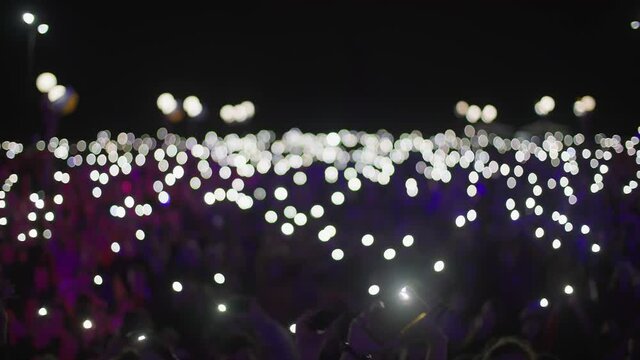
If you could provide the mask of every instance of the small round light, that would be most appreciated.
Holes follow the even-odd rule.
[[[41,93],[45,94],[49,92],[53,87],[57,85],[57,79],[55,75],[49,72],[46,72],[39,75],[36,79],[36,87]]]
[[[601,248],[600,245],[594,243],[591,247],[591,251],[594,253],[596,253],[600,252]]]
[[[554,239],[552,243],[553,250],[554,249],[559,249],[561,246],[561,241],[558,239]]]
[[[214,281],[218,284],[223,284],[225,281],[225,276],[221,273],[216,273],[214,276]]]
[[[546,298],[542,298],[539,303],[540,305],[540,307],[544,308],[548,307],[549,303],[547,299]]]
[[[385,250],[383,254],[384,259],[389,260],[390,260],[394,259],[396,255],[396,251],[394,249],[390,248],[389,248]]]
[[[27,24],[30,25],[35,21],[35,17],[33,14],[29,12],[25,12],[22,16],[22,20]]]
[[[50,90],[47,95],[48,98],[51,103],[53,103],[63,98],[66,93],[66,87],[65,87],[61,85],[57,85],[50,89]]]
[[[45,34],[47,33],[49,29],[49,25],[47,24],[40,24],[39,26],[38,24],[37,30],[39,34]]]
[[[182,284],[180,282],[176,281],[175,280],[172,284],[172,288],[174,292],[181,292],[183,288]]]
[[[568,295],[573,294],[574,290],[572,286],[570,285],[566,285],[564,288],[564,293]]]
[[[45,307],[41,307],[38,311],[38,315],[41,316],[46,316],[48,313],[47,309]]]
[[[296,324],[294,323],[295,324],[291,324],[289,327],[289,331],[293,334],[297,333],[296,332]]]
[[[344,258],[344,254],[343,250],[339,249],[334,249],[331,254],[331,256],[333,260],[338,261],[342,260]]]
[[[227,306],[224,304],[218,304],[217,306],[217,310],[220,312],[226,312],[227,310]]]
[[[144,240],[145,238],[145,232],[143,230],[139,229],[138,229],[135,234],[136,238],[139,240]]]
[[[87,319],[85,320],[84,320],[82,325],[84,329],[88,329],[87,330],[92,328],[93,326],[92,322],[90,321],[92,320]]]
[[[94,282],[94,284],[98,285],[102,285],[103,283],[103,278],[99,275],[95,275],[93,280]]]
[[[414,237],[411,235],[407,235],[403,237],[402,242],[403,246],[408,247],[412,246],[414,242]]]
[[[119,244],[120,243],[114,242],[111,244],[111,248],[112,252],[116,253],[120,252],[121,248]]]
[[[377,295],[380,291],[380,287],[377,285],[371,285],[368,289],[368,293],[372,296],[373,296]]]
[[[581,228],[581,233],[586,235],[587,234],[590,232],[590,229],[588,225],[582,225]]]
[[[445,267],[445,265],[444,261],[440,260],[439,260],[435,262],[433,267],[434,269],[434,271],[439,272],[443,271]]]
[[[146,336],[144,335],[139,335],[137,338],[138,341],[140,342],[146,340]]]
[[[370,234],[366,234],[362,237],[361,241],[363,246],[371,246],[374,242],[374,237]]]

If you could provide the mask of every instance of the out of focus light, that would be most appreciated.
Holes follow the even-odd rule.
[[[334,205],[341,205],[344,203],[345,199],[344,194],[341,192],[334,192],[331,197],[331,200]]]
[[[218,312],[226,312],[227,310],[227,306],[224,304],[218,304],[217,307]]]
[[[294,230],[294,228],[292,224],[288,223],[285,223],[281,225],[281,231],[283,234],[288,236],[293,234]]]
[[[296,324],[294,323],[295,324],[291,324],[289,327],[289,331],[293,334],[297,333],[296,332]]]
[[[278,200],[282,201],[286,199],[288,195],[288,194],[287,190],[283,187],[279,187],[275,189],[274,193],[274,197]]]
[[[371,246],[374,242],[374,237],[370,234],[366,234],[361,238],[362,245],[367,246]]]
[[[482,111],[480,107],[476,105],[471,105],[467,110],[466,117],[467,121],[471,123],[475,123],[479,120],[480,120],[482,113]]]
[[[640,28],[640,21],[631,21],[630,26],[633,30],[636,30]]]
[[[544,236],[544,232],[545,233],[543,228],[539,227],[535,230],[535,235],[537,238],[541,238]]]
[[[558,239],[554,239],[552,243],[552,245],[553,249],[557,249],[561,247],[561,241]]]
[[[544,308],[548,307],[549,303],[549,302],[546,298],[542,298],[539,303],[540,305],[540,307]]]
[[[36,79],[36,86],[39,91],[44,94],[48,93],[51,89],[57,85],[57,79],[55,75],[49,72],[47,72],[40,74]]]
[[[463,227],[466,222],[465,216],[461,215],[460,215],[456,217],[455,222],[456,226],[459,227]]]
[[[384,259],[389,260],[390,260],[394,259],[396,255],[396,251],[394,249],[390,248],[389,248],[385,250],[383,254]]]
[[[224,284],[225,280],[225,276],[221,273],[216,273],[214,276],[214,281],[218,284]]]
[[[135,235],[138,240],[144,240],[145,238],[145,234],[143,230],[139,229],[137,229]]]
[[[400,290],[398,296],[399,294],[400,299],[406,301],[410,300],[410,296],[407,290],[406,286]]]
[[[42,34],[46,34],[47,33],[49,29],[49,25],[47,24],[39,24],[37,28],[38,33]]]
[[[111,248],[112,252],[117,253],[121,250],[119,243],[115,242],[114,241],[111,245]]]
[[[146,336],[144,335],[139,335],[137,338],[138,341],[140,342],[146,340]]]
[[[188,96],[183,102],[183,108],[185,112],[186,112],[188,116],[193,118],[198,116],[202,113],[203,109],[203,107],[199,99],[195,96]]]
[[[66,92],[66,87],[62,85],[55,85],[55,86],[51,88],[47,95],[48,99],[51,103],[53,103],[63,98]]]
[[[22,20],[27,24],[31,25],[35,20],[35,16],[32,13],[28,12],[24,12],[22,16]]]
[[[434,269],[434,271],[439,272],[443,271],[445,267],[445,265],[444,261],[440,260],[439,260],[435,262],[433,267]]]
[[[270,210],[265,213],[265,220],[269,223],[275,223],[277,220],[278,216],[276,212],[272,210]]]
[[[332,259],[338,261],[343,259],[344,255],[344,254],[343,250],[339,249],[334,249],[331,254]]]
[[[172,284],[172,288],[174,292],[181,292],[183,288],[182,284],[180,282],[176,281],[175,280]]]
[[[568,295],[573,294],[574,290],[572,286],[570,285],[566,285],[564,288],[564,293]]]
[[[481,117],[483,122],[487,123],[491,123],[496,119],[497,115],[497,109],[492,105],[486,105],[482,110]]]
[[[463,101],[458,101],[455,106],[455,114],[459,117],[464,117],[468,111],[469,105],[467,102]]]
[[[102,285],[103,283],[103,278],[99,275],[95,275],[93,280],[94,282],[94,284],[98,285]]]
[[[41,307],[38,311],[38,315],[41,316],[46,316],[48,313],[47,309],[45,307]]]
[[[92,328],[93,326],[92,322],[90,321],[92,320],[87,319],[85,320],[84,320],[82,325],[84,329],[88,329],[87,330]]]
[[[315,205],[311,208],[310,212],[311,216],[315,218],[319,218],[323,216],[324,212],[324,208],[320,205]]]
[[[536,103],[534,108],[536,113],[537,114],[542,116],[547,115],[554,110],[555,106],[555,101],[552,97],[548,96],[544,96]]]
[[[381,288],[377,285],[371,285],[368,289],[368,293],[373,296],[377,295],[379,293],[380,289]]]
[[[591,247],[591,251],[594,253],[598,253],[601,249],[601,247],[599,245],[594,243]]]
[[[414,242],[414,237],[411,235],[407,235],[403,237],[402,242],[403,246],[408,247],[412,246]]]
[[[587,234],[590,232],[590,229],[588,225],[582,225],[581,228],[581,233],[586,235]]]
[[[174,112],[177,108],[178,104],[176,100],[171,93],[162,93],[158,98],[156,103],[158,108],[164,115],[168,115]]]

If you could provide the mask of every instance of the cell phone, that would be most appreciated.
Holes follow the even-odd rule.
[[[385,297],[382,301],[382,306],[375,310],[371,315],[367,327],[370,336],[381,344],[404,337],[419,323],[428,316],[435,307],[430,304],[414,290],[411,286],[407,285],[402,287],[397,291]]]

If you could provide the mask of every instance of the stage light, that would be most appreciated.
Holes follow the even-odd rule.
[[[137,338],[138,341],[141,342],[145,340],[146,340],[146,336],[144,335],[139,335]]]
[[[464,117],[466,114],[469,108],[469,104],[467,102],[463,101],[458,101],[455,106],[455,112],[456,116],[460,117]]]
[[[374,296],[378,294],[380,290],[380,287],[377,285],[371,285],[368,289],[368,293],[372,296]]]
[[[334,205],[338,205],[338,206],[343,204],[345,200],[344,194],[343,194],[340,192],[334,192],[331,197],[331,200]]]
[[[102,285],[103,283],[103,278],[99,275],[95,275],[93,280],[94,282],[94,284],[98,285]]]
[[[445,265],[444,261],[440,260],[439,260],[435,262],[433,267],[435,272],[441,272],[444,270],[445,266]]]
[[[28,12],[26,12],[22,14],[22,19],[26,24],[31,25],[35,21],[35,17],[32,13]]]
[[[36,86],[39,91],[44,94],[48,93],[51,89],[57,85],[57,79],[55,75],[49,72],[47,72],[40,74],[36,79]]]
[[[183,287],[181,283],[177,281],[174,281],[172,284],[172,288],[174,292],[181,292],[183,289]]]
[[[225,276],[221,273],[216,273],[214,276],[214,281],[218,284],[224,284],[225,280]]]
[[[47,24],[40,24],[39,26],[38,24],[37,30],[39,34],[43,34],[42,35],[47,33],[49,29],[49,25]]]
[[[40,309],[39,307],[38,314],[40,316],[46,316],[48,313],[47,309],[45,307],[41,307]]]
[[[90,321],[92,320],[87,319],[85,320],[84,320],[82,325],[84,329],[88,329],[87,330],[92,328],[93,326],[92,322]]]

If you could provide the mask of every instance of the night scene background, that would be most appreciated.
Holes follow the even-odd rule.
[[[7,1],[1,3],[2,115],[0,162],[0,352],[6,359],[637,359],[640,355],[640,212],[638,205],[640,100],[640,4],[636,1],[386,1],[139,2]]]

